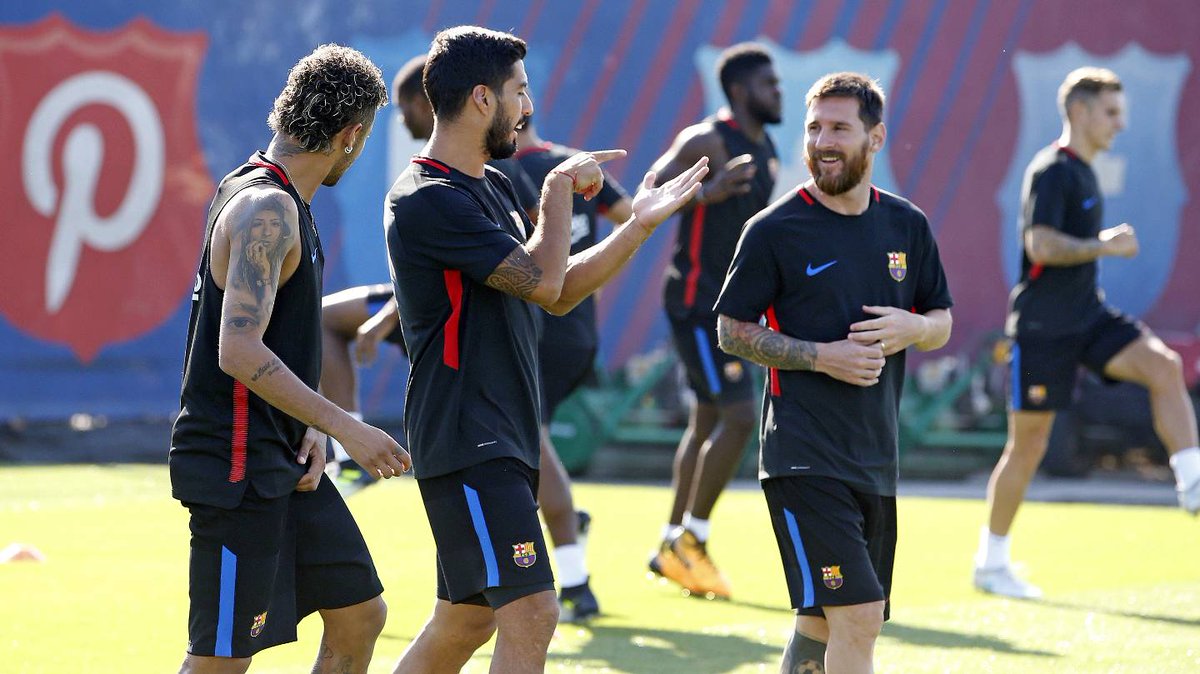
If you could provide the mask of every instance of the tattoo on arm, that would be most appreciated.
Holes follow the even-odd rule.
[[[718,321],[718,338],[720,347],[728,353],[742,357],[761,365],[780,369],[810,371],[815,370],[817,354],[816,343],[796,339],[753,323],[733,319],[722,315]]]
[[[225,322],[227,326],[238,331],[259,331],[269,321],[278,288],[283,263],[298,234],[298,220],[286,201],[287,197],[279,192],[273,191],[248,196],[230,216],[230,269],[226,292],[237,293]]]
[[[1093,261],[1099,257],[1102,247],[1099,239],[1082,239],[1065,234],[1047,226],[1034,226],[1027,234],[1027,246],[1030,257],[1039,260],[1044,264],[1052,266],[1073,266]]]
[[[283,369],[283,363],[276,357],[259,366],[255,372],[251,377],[251,382],[256,382],[264,376],[271,376],[279,372]]]
[[[538,287],[542,278],[542,270],[521,246],[517,246],[497,267],[487,279],[486,284],[491,287],[522,299],[527,299]]]

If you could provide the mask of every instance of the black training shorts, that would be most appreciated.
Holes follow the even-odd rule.
[[[1077,368],[1080,363],[1103,377],[1105,366],[1122,350],[1141,336],[1144,326],[1113,308],[1108,308],[1080,332],[1051,337],[1020,334],[1012,341],[1010,359],[1010,406],[1015,411],[1047,411],[1064,409],[1070,406],[1076,381]]]
[[[699,316],[681,320],[668,316],[674,345],[679,358],[685,369],[688,385],[695,393],[699,402],[720,405],[743,402],[754,398],[754,388],[749,363],[738,357],[726,353],[717,346],[716,316]]]
[[[296,626],[302,618],[319,609],[333,609],[351,606],[379,596],[383,589],[366,544],[347,506],[329,478],[323,476],[317,490],[310,492],[294,492],[281,498],[263,499],[249,486],[239,506],[230,510],[207,505],[185,504],[190,510],[191,543],[189,637],[188,653],[200,656],[249,657],[266,648],[296,640]]]
[[[785,476],[763,480],[762,484],[782,560],[793,609],[803,615],[824,616],[824,606],[843,606],[885,601],[885,621],[890,613],[890,594],[897,536],[896,497],[862,493],[836,478]]]
[[[516,458],[501,458],[484,462],[450,474],[417,480],[437,548],[438,598],[452,602],[490,606],[493,610],[522,597],[553,588],[553,576],[539,519],[536,499],[538,473]]]

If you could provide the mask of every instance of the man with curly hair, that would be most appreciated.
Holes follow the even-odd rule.
[[[181,673],[245,672],[256,651],[295,640],[298,620],[315,611],[321,614],[325,630],[314,672],[365,672],[386,615],[381,585],[364,539],[340,495],[324,473],[326,436],[334,436],[358,463],[385,479],[408,470],[409,454],[384,432],[357,420],[316,392],[321,368],[321,311],[323,252],[309,204],[320,185],[334,186],[359,155],[388,93],[379,69],[357,50],[324,44],[294,65],[267,121],[274,134],[267,151],[258,151],[221,181],[209,211],[205,242],[193,292],[179,414],[173,429],[169,461],[173,495],[189,509],[191,530],[189,644]]]

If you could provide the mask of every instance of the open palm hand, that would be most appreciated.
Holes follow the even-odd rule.
[[[654,171],[647,173],[632,202],[632,206],[636,220],[644,226],[653,229],[694,197],[699,190],[701,181],[708,172],[708,157],[702,157],[693,166],[671,180],[658,187],[654,187],[655,177]]]

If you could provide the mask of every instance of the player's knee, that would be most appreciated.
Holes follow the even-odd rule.
[[[373,643],[383,631],[387,616],[387,606],[382,597],[378,597],[349,608],[323,612],[326,638],[348,647],[366,642]]]
[[[496,624],[490,612],[479,611],[466,615],[457,617],[452,624],[435,620],[425,629],[435,631],[437,640],[451,645],[453,649],[462,652],[473,652],[488,641],[495,632]]]
[[[1174,385],[1183,380],[1183,362],[1181,357],[1176,351],[1164,346],[1160,349],[1156,349],[1150,363],[1150,378],[1154,383]]]
[[[507,629],[511,630],[515,629],[527,634],[532,638],[543,638],[547,640],[552,636],[559,619],[559,606],[554,592],[539,592],[517,600],[511,607],[516,610],[506,612],[499,626],[501,630]]]
[[[838,608],[838,619],[830,621],[831,638],[839,636],[857,641],[873,641],[880,633],[884,620],[884,601],[842,607]]]
[[[248,670],[251,663],[251,658],[200,657],[188,655],[181,666],[178,674],[242,674]]]

